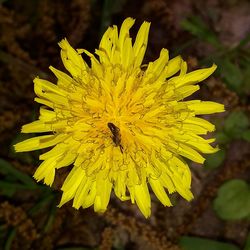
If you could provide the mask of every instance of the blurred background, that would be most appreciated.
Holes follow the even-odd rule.
[[[0,230],[0,249],[8,250],[13,249],[102,250],[106,249],[123,250],[127,249],[210,250],[250,250],[250,188],[249,184],[250,150],[250,128],[249,124],[250,98],[250,2],[246,0],[212,0],[208,1],[180,0],[175,1],[165,0],[53,0],[0,0]],[[74,48],[84,48],[92,52],[97,48],[102,34],[109,25],[115,24],[119,26],[127,16],[136,18],[136,23],[130,32],[134,38],[138,28],[144,20],[152,22],[150,31],[148,48],[144,62],[156,60],[162,47],[169,49],[170,57],[181,54],[188,63],[189,71],[208,66],[214,62],[219,66],[214,75],[201,84],[201,90],[191,98],[215,101],[225,104],[226,113],[205,117],[217,125],[216,137],[221,150],[216,154],[208,156],[204,166],[190,163],[192,174],[192,188],[195,198],[190,204],[177,195],[170,196],[175,207],[164,208],[152,194],[152,215],[148,220],[144,219],[136,207],[128,202],[121,202],[112,196],[107,212],[101,215],[93,212],[93,208],[78,211],[71,207],[71,201],[61,208],[57,208],[61,194],[58,190],[67,173],[65,169],[59,170],[54,186],[50,188],[33,180],[32,176],[39,163],[39,152],[21,153],[15,154],[12,145],[19,141],[34,136],[19,134],[22,125],[37,119],[39,107],[34,101],[33,78],[37,76],[56,82],[48,68],[51,65],[66,72],[62,65],[58,43],[61,39],[66,37]]]

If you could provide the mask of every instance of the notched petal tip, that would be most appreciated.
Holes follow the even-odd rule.
[[[62,49],[67,49],[68,45],[69,46],[71,47],[67,39],[65,38],[64,38],[59,42],[58,43],[59,47]]]
[[[14,145],[13,146],[13,147],[16,153],[21,151],[18,150],[18,143]]]

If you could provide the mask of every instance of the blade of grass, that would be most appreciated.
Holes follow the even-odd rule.
[[[46,195],[35,204],[35,206],[34,206],[30,209],[28,213],[31,215],[35,215],[37,213],[45,206],[54,198],[54,194],[52,193],[48,195]]]
[[[179,46],[175,48],[173,54],[172,52],[171,57],[174,57],[179,55],[182,54],[182,53],[186,48],[191,47],[197,42],[197,38],[193,38],[195,39],[191,39]]]
[[[44,233],[48,232],[51,227],[52,223],[53,224],[55,217],[57,209],[57,207],[54,201],[51,206],[51,207],[48,218],[44,227]]]
[[[16,229],[14,228],[10,229],[10,230],[8,234],[7,239],[4,245],[4,250],[11,250],[11,246],[14,238],[15,238],[16,233]]]
[[[235,49],[239,49],[243,47],[249,43],[250,41],[250,33],[248,34],[247,35],[244,39],[241,40],[239,44],[235,47]]]
[[[215,34],[200,17],[196,16],[192,16],[182,22],[181,25],[184,29],[188,31],[197,37],[209,43],[218,48],[221,48],[221,45],[216,35]]]
[[[32,190],[37,189],[37,186],[27,186],[22,184],[10,182],[4,181],[0,181],[0,189],[11,189],[15,188],[16,190],[21,189],[27,189]]]
[[[15,178],[19,180],[28,187],[36,188],[37,186],[37,185],[31,177],[14,168],[10,163],[2,159],[0,159],[0,172],[4,173],[5,174],[10,174],[14,176]]]

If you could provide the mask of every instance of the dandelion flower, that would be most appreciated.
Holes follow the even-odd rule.
[[[164,206],[172,206],[168,195],[176,191],[189,202],[193,197],[191,190],[191,172],[184,158],[200,163],[204,162],[203,154],[215,153],[219,149],[210,145],[215,139],[205,139],[200,136],[215,129],[214,125],[196,115],[210,114],[224,111],[224,106],[215,102],[195,100],[187,101],[183,99],[200,89],[198,84],[209,76],[216,70],[216,65],[187,73],[187,63],[179,56],[169,60],[168,49],[162,49],[158,59],[146,65],[142,63],[147,46],[150,23],[145,21],[140,28],[133,44],[129,32],[134,23],[133,18],[127,18],[122,24],[119,33],[116,25],[109,27],[102,37],[99,48],[95,50],[95,55],[83,49],[74,50],[65,38],[59,43],[63,63],[70,75],[58,70],[51,66],[50,69],[58,79],[57,84],[38,78],[34,78],[34,90],[37,96],[34,100],[41,104],[39,119],[22,127],[22,133],[47,133],[26,140],[15,145],[15,151],[20,152],[29,151],[52,147],[49,151],[41,154],[39,158],[42,162],[33,176],[38,181],[44,180],[45,184],[52,186],[56,170],[65,167],[72,166],[61,188],[62,192],[60,206],[73,199],[73,207],[77,209],[81,207],[86,208],[93,205],[96,212],[104,212],[107,208],[112,190],[121,201],[130,200],[137,205],[145,217],[149,217],[151,212],[151,201],[149,187]],[[84,61],[81,54],[90,58],[91,67]]]

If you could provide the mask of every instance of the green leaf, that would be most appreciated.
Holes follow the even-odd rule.
[[[36,203],[29,211],[30,216],[31,215],[35,215],[36,214],[50,202],[55,198],[55,196],[51,190],[50,189],[50,193],[46,193],[46,191],[44,191],[45,195],[37,202]]]
[[[197,237],[192,237],[184,236],[180,238],[180,240],[179,244],[183,250],[241,250],[238,247],[232,244],[222,242],[206,239],[201,238]]]
[[[249,121],[247,116],[244,112],[240,111],[235,111],[230,114],[229,115],[225,121],[225,130],[228,135],[233,138],[241,138],[242,134],[249,126]]]
[[[11,248],[12,242],[16,235],[16,229],[14,228],[12,228],[8,234],[7,239],[4,246],[4,250],[11,250]]]
[[[248,233],[248,234],[245,245],[244,250],[250,250],[250,233]]]
[[[250,142],[250,129],[247,130],[243,132],[241,137],[243,137],[241,138],[247,141]]]
[[[219,69],[223,78],[224,78],[226,83],[229,87],[235,91],[240,92],[241,87],[243,83],[243,75],[241,70],[237,65],[233,63],[227,58],[223,58],[218,61],[219,67],[220,65]]]
[[[247,34],[245,38],[240,41],[240,42],[236,47],[236,49],[238,49],[242,47],[243,47],[249,43],[250,39],[250,33],[248,34]]]
[[[250,186],[244,181],[239,179],[235,179],[227,182],[222,185],[219,190],[216,199],[214,200],[213,207],[218,216],[222,219],[227,220],[237,220],[245,218],[249,216],[250,214]]]
[[[228,135],[226,133],[222,132],[217,132],[215,136],[216,138],[216,142],[219,144],[226,144],[230,142],[230,137],[228,137]]]
[[[37,185],[31,177],[14,168],[10,163],[2,159],[0,159],[0,172],[6,175],[11,175],[15,177],[16,179],[20,181],[28,187],[32,188],[36,188],[37,186]]]
[[[213,154],[206,156],[205,165],[206,168],[209,169],[213,169],[219,167],[223,162],[225,158],[225,149],[224,151],[223,149]]]
[[[3,241],[6,237],[8,226],[5,224],[0,224],[0,239],[2,240],[3,238]]]
[[[51,207],[47,220],[44,227],[44,231],[45,233],[49,231],[49,230],[53,224],[55,217],[57,209],[57,208],[56,204],[52,204]]]
[[[13,189],[17,190],[22,189],[29,189],[33,190],[37,188],[37,186],[29,186],[17,183],[5,181],[1,181],[0,179],[0,189],[6,190],[7,189]]]
[[[15,194],[15,192],[19,191],[20,190],[35,190],[40,187],[38,186],[40,185],[26,185],[18,183],[14,181],[9,181],[6,179],[4,180],[0,180],[0,194],[4,196],[11,197]]]
[[[217,37],[215,34],[206,24],[200,17],[196,16],[192,16],[182,22],[181,25],[183,28],[199,38],[210,43],[216,47],[221,47],[220,42],[219,42]]]
[[[16,191],[16,188],[11,186],[11,187],[3,189],[2,189],[0,185],[0,192],[3,196],[12,197]]]
[[[243,79],[242,94],[248,95],[250,92],[250,83],[249,78],[250,80],[250,52],[249,55],[246,55],[246,58],[242,58],[242,60],[241,61],[244,66],[241,67],[244,67],[243,75]]]

